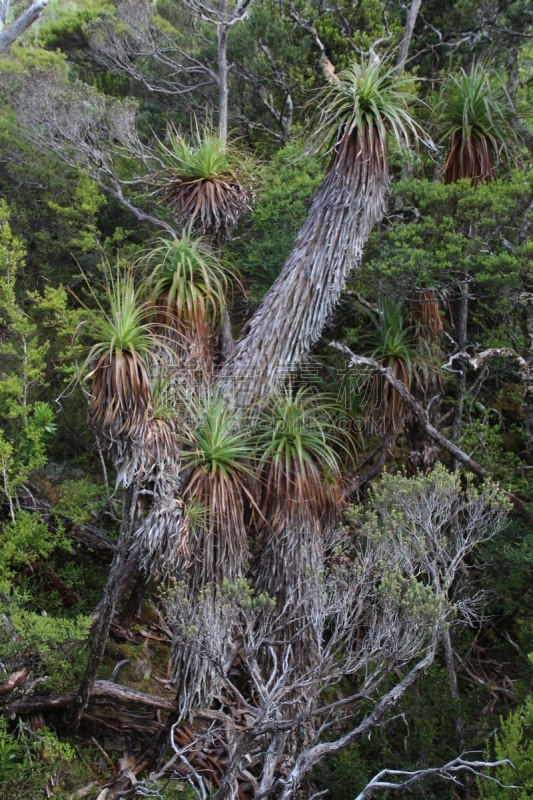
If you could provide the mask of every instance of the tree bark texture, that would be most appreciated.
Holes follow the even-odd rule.
[[[423,0],[412,0],[408,10],[404,32],[398,55],[396,67],[399,74],[402,72],[407,58],[410,44],[418,15]]]
[[[102,661],[111,623],[115,610],[120,584],[120,580],[126,560],[135,511],[138,492],[137,484],[133,482],[125,491],[123,505],[123,514],[119,534],[119,539],[111,567],[104,596],[90,642],[90,651],[86,669],[69,715],[69,721],[75,730],[79,727],[82,715],[87,706],[96,677]]]
[[[6,1],[0,4],[0,53],[4,52],[13,43],[40,17],[43,10],[48,4],[49,0],[35,0],[26,11],[21,14],[7,29],[3,30],[6,20],[9,5]]]
[[[158,709],[172,713],[176,711],[176,702],[174,698],[155,696],[106,680],[98,680],[93,683],[88,696],[91,701],[98,699],[132,705]],[[72,694],[66,693],[52,696],[33,696],[20,698],[13,701],[9,707],[10,712],[17,714],[26,714],[43,711],[51,711],[70,707],[76,697]]]
[[[460,294],[458,306],[457,329],[457,346],[459,351],[462,352],[466,350],[467,340],[468,315],[469,293],[469,280],[464,280],[460,282]],[[455,396],[456,404],[454,411],[452,426],[452,441],[456,442],[460,439],[463,413],[464,399],[464,395],[466,387],[466,372],[464,366],[457,375],[456,398]],[[458,460],[453,456],[452,463],[452,469],[456,470],[458,466]]]
[[[526,448],[530,463],[533,463],[533,293],[529,292],[523,292],[520,297],[520,304],[523,309],[523,325],[525,344],[525,360],[526,368],[522,370],[524,421],[524,427],[526,438]]]
[[[462,751],[464,746],[464,731],[460,703],[460,697],[451,639],[449,628],[446,628],[442,633],[446,668],[450,681],[450,693],[456,705],[456,709],[454,723],[456,742],[459,750]]]
[[[386,207],[385,199],[389,183],[387,156],[374,132],[363,131],[344,136],[336,148],[329,169],[316,194],[306,221],[280,274],[270,289],[224,367],[221,378],[226,393],[237,403],[247,405],[276,388],[288,371],[298,366],[321,335],[325,322],[336,306],[349,274],[362,256],[363,248],[373,225],[382,218]]]
[[[228,115],[228,72],[227,51],[228,25],[223,21],[219,21],[217,25],[218,55],[218,77],[219,99],[219,138],[224,145],[227,139]],[[219,0],[219,16],[221,20],[225,19],[227,15],[227,0]]]

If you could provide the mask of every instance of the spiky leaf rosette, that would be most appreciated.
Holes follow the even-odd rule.
[[[259,503],[261,513],[255,575],[255,588],[258,593],[265,593],[276,600],[280,611],[293,617],[293,623],[287,625],[283,635],[289,639],[295,636],[293,655],[296,662],[302,656],[307,667],[312,666],[316,646],[309,623],[313,601],[306,589],[311,572],[320,572],[324,563],[324,531],[338,523],[341,501],[339,459],[340,430],[335,418],[339,408],[332,398],[319,396],[302,387],[296,391],[291,388],[274,395],[264,409],[262,422]],[[302,632],[294,619],[301,619]]]
[[[450,76],[443,86],[434,114],[434,125],[442,142],[446,146],[448,153],[444,168],[445,183],[454,183],[461,179],[470,179],[474,186],[484,181],[489,181],[495,177],[498,164],[512,162],[518,156],[517,140],[512,123],[512,113],[510,100],[505,89],[496,75],[479,63],[474,63],[468,72],[462,68],[457,76]]]
[[[229,286],[229,271],[217,256],[206,240],[194,235],[190,226],[183,231],[182,236],[169,239],[160,239],[156,247],[150,249],[147,259],[148,264],[156,264],[150,280],[154,286],[155,306],[155,332],[172,345],[180,363],[193,378],[210,378],[212,371],[212,335],[220,325],[224,311],[225,299]]]
[[[214,234],[223,233],[236,226],[242,217],[251,210],[253,199],[248,172],[244,161],[235,148],[222,142],[217,136],[206,131],[197,132],[191,145],[180,133],[171,128],[168,132],[167,144],[160,143],[160,156],[166,165],[156,178],[162,195],[162,201],[168,204],[181,222],[189,222],[204,233]]]
[[[408,111],[413,98],[410,80],[376,60],[368,59],[344,71],[325,89],[320,98],[321,114],[317,137],[331,147],[331,163],[314,199],[307,219],[281,272],[248,324],[247,331],[237,344],[225,367],[227,392],[239,391],[243,402],[253,403],[254,399],[275,389],[288,369],[296,367],[320,336],[325,322],[337,304],[349,274],[361,258],[364,245],[372,227],[384,215],[389,179],[387,155],[390,136],[405,144],[423,135]]]
[[[416,376],[419,387],[423,387],[431,373],[427,347],[423,339],[417,340],[427,351],[423,355],[417,348],[414,328],[406,324],[400,304],[389,300],[383,303],[380,317],[372,315],[373,330],[362,338],[363,347],[374,358],[391,369],[395,377],[409,387]],[[405,418],[405,407],[399,395],[383,377],[375,376],[373,380],[369,411],[376,425],[386,431],[396,432],[403,423]]]
[[[109,444],[118,445],[142,441],[150,409],[152,390],[148,362],[156,344],[150,328],[151,309],[144,299],[141,290],[135,287],[131,274],[118,275],[107,291],[108,308],[100,307],[99,312],[92,315],[92,331],[96,342],[92,345],[84,366],[93,365],[85,380],[91,380],[91,387],[88,413],[90,426]]]
[[[382,159],[387,157],[389,136],[405,147],[410,141],[424,138],[423,131],[413,117],[410,110],[413,100],[413,79],[406,74],[398,75],[396,70],[374,56],[370,56],[342,71],[322,92],[319,103],[320,119],[315,138],[329,146],[336,153],[341,143],[348,139],[356,137],[367,158],[371,159],[371,171],[384,167]]]
[[[224,398],[212,390],[206,388],[199,396],[187,398],[185,415],[182,421],[183,465],[185,471],[184,500],[202,509],[203,513],[191,528],[190,552],[193,562],[184,575],[194,595],[208,584],[220,585],[224,579],[233,581],[242,576],[248,559],[247,531],[245,524],[245,505],[251,496],[248,484],[253,475],[251,465],[255,456],[255,441],[250,431],[228,406]]]
[[[260,468],[260,508],[272,529],[284,527],[288,520],[302,517],[323,522],[335,511],[340,481],[338,445],[340,441],[340,430],[336,417],[340,410],[333,398],[319,395],[302,386],[296,390],[290,387],[274,395],[262,412],[262,432],[259,444],[261,453]]]

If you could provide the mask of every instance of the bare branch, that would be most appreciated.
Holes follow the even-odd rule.
[[[26,11],[21,14],[6,30],[1,30],[5,25],[9,3],[4,0],[0,5],[0,54],[10,47],[34,22],[38,20],[46,6],[48,5],[49,0],[35,0]]]
[[[455,783],[459,783],[456,776],[461,773],[467,773],[493,782],[501,788],[510,789],[516,789],[521,787],[503,784],[491,776],[486,775],[482,770],[487,769],[492,769],[512,763],[507,759],[491,762],[477,760],[472,762],[464,759],[469,753],[465,753],[441,767],[427,768],[414,771],[392,770],[384,769],[375,776],[354,800],[368,800],[377,789],[402,790],[406,789],[430,776],[438,776]],[[405,780],[384,780],[388,777],[401,779]]]
[[[354,366],[367,366],[384,376],[384,377],[398,393],[407,407],[415,414],[420,424],[428,435],[455,458],[462,463],[471,471],[479,477],[485,480],[488,476],[488,472],[479,464],[467,454],[441,434],[431,423],[423,407],[411,393],[406,385],[395,377],[391,369],[384,366],[374,359],[356,355],[346,346],[332,341],[331,346],[347,355]]]
[[[373,710],[364,720],[347,734],[339,739],[327,742],[321,742],[303,750],[297,758],[294,766],[284,781],[284,787],[280,795],[280,800],[289,800],[295,796],[301,782],[309,773],[313,767],[327,756],[331,755],[357,742],[375,728],[381,721],[392,707],[394,707],[405,693],[427,669],[434,661],[439,636],[438,631],[434,629],[429,647],[424,658],[415,665],[401,681],[382,697]]]
[[[513,360],[517,362],[519,369],[522,374],[529,371],[528,365],[524,358],[517,353],[513,348],[504,347],[506,348],[490,348],[479,353],[472,355],[464,351],[453,354],[443,366],[442,364],[442,369],[450,371],[453,364],[457,361],[466,363],[476,372],[487,360],[495,358],[504,358]]]

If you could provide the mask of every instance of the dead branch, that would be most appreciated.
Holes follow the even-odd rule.
[[[515,360],[522,375],[529,372],[529,368],[524,358],[512,348],[489,348],[477,354],[470,354],[464,351],[453,354],[442,367],[443,370],[450,370],[455,361],[466,363],[476,372],[487,360],[495,358],[505,358]]]
[[[30,671],[28,668],[22,668],[24,669],[15,672],[10,675],[8,679],[3,682],[0,686],[0,696],[8,694],[20,683],[29,675]]]
[[[398,393],[405,404],[415,415],[424,431],[444,449],[476,475],[484,480],[489,477],[487,470],[479,464],[467,454],[441,434],[431,423],[423,407],[411,393],[406,385],[395,377],[391,369],[384,366],[374,359],[356,355],[346,346],[332,341],[331,346],[348,356],[353,366],[366,366],[381,374]]]
[[[360,293],[355,290],[349,290],[345,292],[345,294],[352,297],[362,306],[372,313],[375,314],[378,318],[382,316],[382,314],[377,306],[375,306],[360,295]]]
[[[88,702],[102,659],[117,601],[121,575],[123,571],[127,556],[130,537],[134,522],[134,518],[139,488],[137,483],[133,482],[130,486],[126,487],[123,503],[122,516],[117,546],[110,569],[107,583],[98,619],[92,631],[89,656],[85,671],[83,676],[70,713],[70,719],[75,729],[77,728]]]
[[[49,0],[35,0],[28,9],[16,18],[6,30],[2,30],[6,20],[9,4],[9,0],[3,0],[0,3],[0,54],[8,49],[33,23],[37,21],[48,4]]]
[[[89,702],[99,699],[146,707],[171,712],[176,712],[176,704],[174,699],[149,694],[135,690],[129,687],[106,680],[97,680],[90,691]],[[27,714],[39,711],[52,711],[68,707],[74,702],[75,693],[65,693],[56,695],[24,697],[14,701],[10,706],[10,711],[16,714]]]
[[[462,785],[456,776],[460,773],[467,773],[494,782],[497,786],[507,789],[515,789],[521,787],[503,784],[497,779],[485,774],[482,770],[487,769],[492,769],[512,763],[507,759],[493,762],[479,761],[469,761],[464,758],[472,753],[467,752],[440,767],[427,768],[414,771],[392,770],[383,770],[375,775],[355,800],[367,800],[377,789],[396,790],[403,790],[431,776],[438,776],[457,784]],[[404,780],[384,780],[388,778],[404,778]]]
[[[31,569],[39,573],[42,577],[45,584],[50,587],[56,590],[64,606],[71,608],[79,602],[79,596],[77,592],[66,584],[55,571],[48,565],[43,562],[32,562]]]
[[[314,744],[306,748],[299,754],[293,767],[283,782],[284,787],[280,795],[280,800],[290,800],[295,796],[302,781],[309,773],[313,767],[325,758],[359,741],[379,724],[391,708],[393,708],[405,693],[428,668],[434,660],[440,633],[437,627],[433,632],[426,654],[423,659],[414,666],[401,681],[382,697],[372,712],[347,734],[336,740]]]
[[[61,515],[57,515],[63,526],[65,533],[73,540],[82,544],[102,556],[112,557],[116,548],[114,544],[101,529],[91,524],[85,524],[80,528],[75,527],[72,520],[68,517]],[[25,491],[19,498],[19,503],[22,509],[38,513],[51,530],[56,531],[57,525],[51,504],[41,498],[37,498],[25,487]]]

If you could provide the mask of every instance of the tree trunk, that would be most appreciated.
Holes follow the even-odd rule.
[[[38,20],[42,12],[50,0],[34,0],[30,7],[15,20],[11,24],[7,29],[3,30],[9,6],[8,2],[0,3],[0,53],[4,52],[8,47],[16,41],[32,24]]]
[[[520,303],[523,309],[523,325],[525,344],[525,361],[528,369],[522,370],[524,419],[525,443],[530,463],[533,464],[533,293],[529,291],[524,291],[520,297]]]
[[[407,57],[411,40],[418,15],[421,6],[422,0],[412,0],[412,1],[407,13],[406,23],[403,36],[398,55],[397,64],[397,72],[402,73]]]
[[[222,143],[225,144],[227,139],[228,115],[228,74],[227,51],[228,26],[226,22],[227,10],[227,0],[219,0],[219,21],[217,25],[218,53],[218,77],[219,99],[219,136]]]
[[[456,327],[457,331],[457,346],[460,353],[466,351],[467,339],[469,290],[470,281],[464,278],[460,283],[460,292],[457,323]],[[451,439],[455,442],[459,440],[461,433],[465,389],[466,387],[466,369],[463,364],[457,376],[456,397],[456,405],[454,411],[452,426],[452,434]],[[456,471],[458,467],[458,461],[453,457],[451,466],[453,471]]]
[[[116,551],[111,566],[103,600],[91,639],[89,657],[84,675],[68,717],[68,723],[75,731],[79,727],[80,721],[89,701],[90,694],[97,676],[103,657],[115,608],[120,585],[120,580],[126,559],[131,531],[135,512],[138,489],[136,482],[132,482],[125,490],[123,505],[123,512]]]
[[[460,704],[460,698],[457,677],[454,660],[450,633],[447,627],[443,632],[442,636],[443,640],[446,669],[450,680],[450,693],[456,705],[456,710],[454,724],[457,747],[461,753],[464,748],[464,732]]]
[[[320,336],[326,321],[336,306],[349,274],[362,256],[363,248],[373,225],[382,218],[386,207],[386,193],[389,186],[387,155],[381,148],[377,137],[367,131],[354,132],[339,143],[333,156],[331,165],[316,194],[309,213],[283,269],[249,323],[246,332],[237,343],[222,372],[222,383],[226,392],[236,403],[247,405],[276,388],[289,371],[297,366]]]

